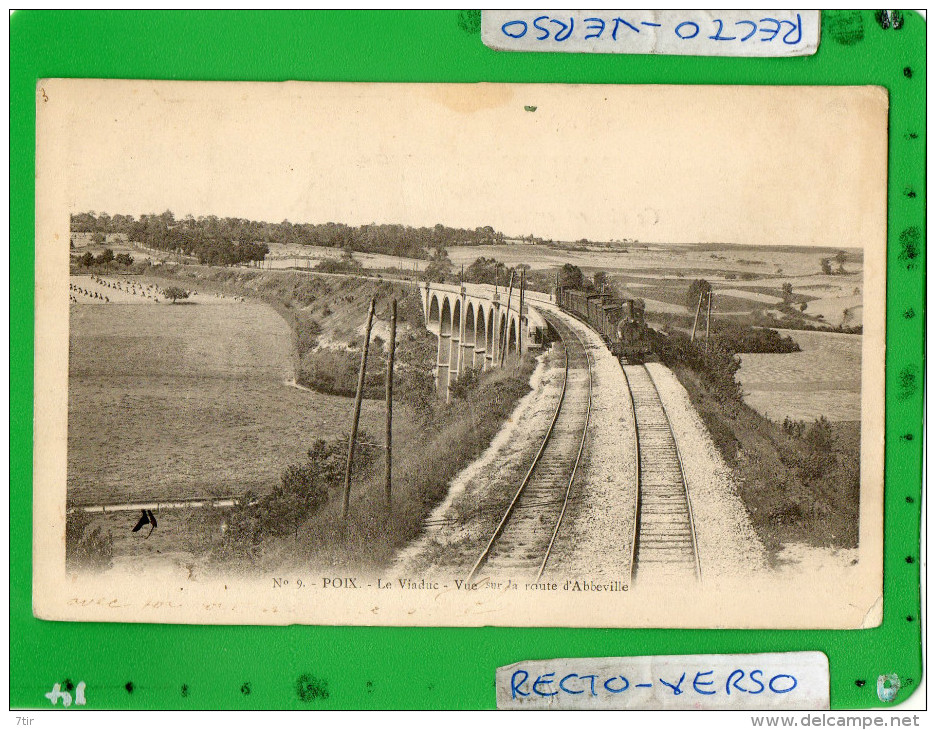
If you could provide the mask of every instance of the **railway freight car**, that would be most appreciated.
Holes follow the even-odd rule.
[[[645,362],[652,354],[650,333],[644,321],[644,303],[641,299],[627,298],[623,299],[611,294],[602,294],[593,289],[583,290],[558,286],[556,293],[556,300],[561,308],[585,321],[602,336],[614,354],[635,363]]]

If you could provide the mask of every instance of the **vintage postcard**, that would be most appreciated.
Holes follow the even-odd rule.
[[[863,628],[880,624],[882,604],[885,276],[888,97],[879,87],[799,87],[175,82],[47,79],[37,84],[34,614],[53,620],[218,623],[620,627]]]

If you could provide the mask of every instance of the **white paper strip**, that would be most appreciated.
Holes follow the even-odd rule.
[[[496,675],[497,709],[681,709],[820,710],[829,708],[829,673],[827,656],[820,652],[791,652],[786,653],[619,657],[615,658],[578,658],[526,661],[498,668]]]
[[[481,36],[484,44],[496,50],[589,53],[658,54],[709,56],[774,57],[810,55],[816,52],[819,41],[819,10],[727,10],[721,11],[699,10],[484,10],[482,14]]]

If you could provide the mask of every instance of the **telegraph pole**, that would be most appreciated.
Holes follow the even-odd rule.
[[[502,347],[500,355],[500,365],[503,366],[506,359],[506,350],[509,346],[508,334],[510,322],[510,307],[514,277],[514,273],[512,270],[510,279],[506,309],[506,317],[505,324],[502,335]]]
[[[708,293],[707,314],[705,343],[706,353],[708,350],[709,345],[710,323],[711,319],[712,297],[712,292],[710,289]]]
[[[524,304],[525,269],[521,269],[520,273],[519,304],[519,320],[520,324],[518,334],[518,350],[517,367],[519,370],[520,362],[520,355],[522,348],[522,339],[524,328],[523,308]]]
[[[354,404],[352,423],[350,435],[343,494],[342,518],[343,524],[347,525],[349,510],[352,467],[353,457],[359,421],[369,345],[371,331],[376,301],[376,294],[370,301],[365,337]]]
[[[394,297],[391,303],[390,346],[387,364],[386,387],[386,432],[385,441],[386,445],[385,478],[385,498],[388,512],[392,512],[392,484],[391,480],[392,472],[392,399],[396,332],[397,312],[397,301]]]
[[[702,301],[705,293],[704,290],[700,292],[699,299],[695,316],[691,335],[690,342],[694,342],[695,335],[702,304]]]

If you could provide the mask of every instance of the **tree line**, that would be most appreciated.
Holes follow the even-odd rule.
[[[208,216],[176,218],[170,210],[157,215],[145,214],[140,216],[97,214],[93,211],[71,215],[71,231],[107,234],[125,234],[129,239],[157,249],[177,251],[196,256],[205,263],[235,263],[261,259],[269,252],[266,244],[273,243],[324,247],[425,259],[431,249],[440,250],[457,245],[494,245],[504,243],[504,234],[487,225],[471,229],[450,227],[438,224],[432,227],[414,227],[397,224],[370,224],[355,227],[340,223],[292,223],[287,220],[277,223],[229,217]]]

